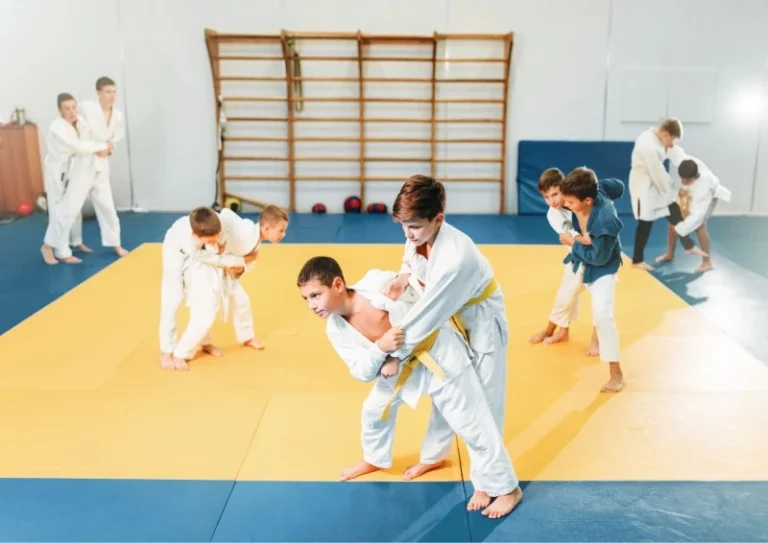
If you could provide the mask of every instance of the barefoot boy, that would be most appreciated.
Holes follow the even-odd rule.
[[[349,478],[390,466],[395,419],[399,405],[406,403],[415,408],[419,396],[426,394],[431,396],[434,409],[440,412],[451,428],[466,442],[471,461],[471,478],[475,489],[497,499],[482,512],[490,518],[499,518],[510,513],[522,497],[517,478],[479,381],[471,365],[469,348],[459,333],[447,323],[440,325],[413,349],[403,364],[389,356],[404,340],[398,325],[407,315],[409,304],[389,299],[381,293],[392,274],[375,270],[368,273],[358,284],[348,287],[339,264],[331,257],[316,257],[306,262],[299,274],[297,284],[310,309],[320,318],[328,319],[327,332],[328,338],[355,378],[367,382],[377,380],[363,406],[362,431],[363,462],[342,473],[342,478]]]
[[[403,322],[404,344],[392,356],[401,360],[408,359],[414,347],[445,323],[452,322],[462,330],[473,352],[473,364],[499,431],[503,435],[506,404],[506,347],[508,340],[508,324],[502,290],[495,280],[492,266],[469,237],[446,222],[444,213],[446,197],[443,184],[427,176],[415,175],[402,186],[393,206],[393,218],[402,225],[406,238],[404,264],[401,274],[387,285],[384,293],[396,300],[407,284],[415,285],[424,294]],[[454,438],[454,433],[438,410],[433,410],[424,447],[424,462],[412,467],[410,474],[417,475],[445,456]],[[472,507],[485,507],[491,498],[477,491],[471,503]]]
[[[551,344],[569,340],[569,324],[577,319],[579,298],[581,287],[578,281],[572,281],[572,276],[568,271],[566,265],[546,329],[532,336],[529,341],[535,344],[540,343]],[[565,232],[572,236],[574,242],[589,246],[591,242],[588,234],[582,235],[576,232],[573,227],[573,216],[572,211],[566,208],[560,190],[560,185],[566,176],[557,168],[549,168],[543,172],[539,179],[538,186],[539,191],[549,207],[547,214],[548,222],[558,236]],[[592,342],[587,354],[593,356],[597,356],[598,344],[597,333],[593,331]]]
[[[620,362],[619,338],[614,318],[614,294],[617,271],[622,264],[621,246],[619,235],[623,225],[616,212],[611,196],[623,193],[623,182],[613,179],[605,179],[598,182],[594,172],[586,168],[575,168],[563,181],[560,188],[566,206],[573,211],[575,219],[574,228],[578,233],[589,232],[592,242],[590,246],[574,243],[573,238],[565,232],[560,235],[562,244],[573,247],[564,261],[571,276],[570,280],[588,288],[592,297],[593,319],[599,340],[599,353],[601,360],[609,363],[609,381],[602,387],[601,392],[619,392],[624,385]]]
[[[731,198],[731,192],[721,184],[719,180],[706,165],[703,161],[695,157],[687,156],[680,163],[678,167],[678,175],[683,186],[681,190],[690,200],[688,215],[684,220],[673,227],[675,235],[670,235],[667,253],[656,260],[658,262],[673,261],[677,236],[687,236],[696,231],[701,248],[707,256],[702,257],[702,264],[694,270],[699,274],[713,269],[710,254],[710,239],[706,225],[715,208],[720,200],[729,202]]]
[[[238,342],[255,349],[264,348],[255,336],[249,298],[238,279],[256,260],[261,240],[267,240],[277,244],[284,237],[288,219],[283,210],[267,208],[261,213],[258,227],[252,221],[241,218],[229,209],[223,209],[220,215],[210,208],[203,207],[192,211],[189,217],[177,220],[167,233],[163,245],[163,281],[161,311],[161,365],[167,369],[188,370],[187,360],[193,358],[198,345],[202,344],[202,350],[219,357],[222,352],[211,343],[210,330],[219,308],[223,305],[223,314],[227,316],[230,300],[233,304],[233,319]],[[190,321],[180,341],[176,342],[176,313],[185,295],[190,312]]]

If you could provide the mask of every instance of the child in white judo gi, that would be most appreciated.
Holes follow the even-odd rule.
[[[83,262],[72,254],[71,247],[75,247],[84,252],[91,252],[82,242],[82,218],[81,211],[85,196],[80,203],[79,196],[83,191],[87,194],[95,176],[94,157],[106,157],[113,147],[112,143],[97,141],[88,124],[78,113],[76,99],[70,94],[61,92],[56,99],[60,116],[51,123],[46,142],[46,153],[44,161],[44,180],[48,218],[48,225],[41,250],[44,261],[51,266],[60,261],[71,264]]]
[[[395,419],[400,405],[406,403],[415,409],[419,396],[430,395],[434,409],[440,412],[451,428],[466,442],[471,461],[470,474],[475,489],[497,499],[482,512],[490,518],[499,518],[510,513],[522,497],[518,479],[470,359],[471,351],[460,333],[445,321],[413,350],[403,364],[389,356],[402,344],[403,336],[398,327],[407,316],[411,304],[384,296],[382,290],[395,274],[375,270],[370,272],[358,283],[348,287],[339,264],[331,257],[316,257],[306,262],[299,274],[297,282],[301,294],[312,311],[322,319],[327,319],[327,335],[337,353],[347,365],[353,377],[364,382],[377,380],[363,406],[362,423],[362,444],[364,461],[344,472],[342,478],[348,478],[391,466]]]
[[[53,258],[69,263],[82,262],[73,256],[70,246],[70,232],[81,230],[82,209],[86,199],[90,196],[102,236],[102,245],[113,248],[118,255],[124,256],[128,253],[119,245],[119,221],[112,197],[111,186],[102,178],[99,166],[114,147],[114,142],[107,141],[105,150],[95,154],[80,155],[74,154],[71,158],[70,175],[53,215],[49,215],[49,226],[46,232],[42,252],[46,263],[54,263]],[[76,103],[72,96],[67,94],[66,107],[75,112],[67,118],[73,129],[77,131],[79,139],[93,141],[99,138],[84,118],[77,116]],[[69,120],[73,114],[77,121]],[[86,247],[83,252],[92,252]],[[64,105],[60,98],[60,108]],[[117,230],[118,236],[114,237]]]
[[[113,146],[123,139],[125,135],[125,122],[123,113],[115,107],[117,87],[114,81],[107,77],[101,77],[96,81],[97,101],[87,100],[80,104],[81,114],[90,127],[92,136],[98,141],[111,142]],[[94,164],[97,175],[95,183],[95,190],[91,194],[94,199],[94,208],[101,231],[102,245],[106,247],[112,247],[119,256],[127,256],[128,252],[121,245],[121,230],[118,215],[116,211],[111,188],[110,165],[108,156],[113,154],[114,148],[104,157],[97,157]],[[98,205],[95,204],[98,197]]]
[[[594,172],[586,168],[575,168],[562,182],[560,188],[565,204],[574,214],[574,230],[579,234],[589,232],[592,244],[584,245],[574,242],[574,237],[565,232],[560,234],[561,243],[572,248],[564,260],[569,277],[568,281],[588,289],[592,298],[593,320],[599,340],[599,353],[601,360],[609,364],[609,379],[600,392],[619,392],[624,386],[623,374],[620,365],[619,337],[614,316],[614,296],[617,273],[622,263],[621,244],[619,235],[623,225],[617,214],[613,201],[622,195],[624,186],[621,181],[614,179],[605,179],[598,181]]]
[[[506,404],[506,349],[509,333],[503,291],[495,280],[492,266],[469,237],[445,221],[445,189],[443,184],[427,176],[415,175],[402,186],[393,205],[393,218],[402,225],[406,238],[405,251],[399,276],[388,284],[385,293],[396,300],[409,283],[423,295],[403,322],[404,344],[392,356],[405,361],[418,344],[441,326],[450,321],[462,329],[473,352],[473,363],[499,432],[503,435]],[[409,475],[415,477],[438,465],[450,449],[455,435],[438,410],[433,409],[421,462],[409,469]],[[477,490],[470,503],[470,508],[483,508],[490,502],[490,497]]]
[[[200,344],[203,351],[219,357],[222,352],[212,344],[210,330],[220,309],[224,317],[228,316],[231,303],[237,341],[243,345],[259,350],[264,348],[255,336],[249,298],[238,279],[256,261],[261,241],[266,240],[277,244],[284,238],[288,220],[284,211],[271,205],[262,211],[257,225],[226,208],[219,214],[209,208],[197,208],[188,217],[177,220],[166,235],[163,245],[163,280],[160,335],[162,368],[188,370],[187,361],[193,358]],[[190,312],[190,321],[181,339],[176,342],[176,314],[185,296]]]
[[[564,270],[553,308],[550,314],[549,321],[545,329],[533,335],[528,341],[535,344],[539,343],[552,344],[569,340],[569,324],[577,319],[579,299],[581,288],[569,280],[568,269]],[[566,176],[557,168],[549,168],[543,172],[538,181],[538,190],[548,205],[547,220],[552,228],[558,236],[564,232],[572,236],[575,244],[590,245],[591,240],[588,234],[581,235],[573,229],[573,212],[566,208],[560,189],[560,185]],[[590,356],[597,356],[599,352],[598,336],[593,329],[591,344],[586,353]]]
[[[721,184],[719,180],[703,161],[695,157],[687,155],[678,165],[678,173],[682,186],[680,191],[682,196],[689,199],[688,214],[684,219],[673,227],[675,235],[669,237],[667,253],[656,260],[660,263],[670,261],[674,259],[677,236],[688,236],[695,231],[702,249],[708,256],[703,256],[701,265],[694,270],[699,274],[713,269],[710,253],[710,238],[706,226],[719,201],[729,202],[731,198],[731,192]]]

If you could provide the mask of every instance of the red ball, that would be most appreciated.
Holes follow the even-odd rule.
[[[17,212],[22,215],[28,215],[32,212],[32,208],[31,204],[27,203],[22,203],[17,206]]]
[[[346,198],[344,202],[344,208],[345,212],[350,213],[360,213],[361,209],[361,201],[359,197],[355,196],[351,196]]]

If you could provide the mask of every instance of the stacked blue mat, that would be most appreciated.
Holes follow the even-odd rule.
[[[633,142],[615,141],[538,141],[524,140],[519,142],[517,179],[518,197],[518,214],[538,215],[546,213],[547,206],[537,189],[539,175],[549,167],[557,167],[566,174],[575,167],[586,166],[594,170],[599,178],[611,177],[622,180],[627,185],[631,161]],[[619,215],[632,215],[628,187],[623,196],[615,202]]]

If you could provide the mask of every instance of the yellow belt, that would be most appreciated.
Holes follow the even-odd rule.
[[[490,298],[497,289],[498,285],[494,277],[492,278],[480,295],[467,301],[467,303],[462,307],[466,307],[476,305]],[[454,327],[463,337],[468,344],[469,342],[469,337],[459,312],[456,312],[449,320]]]
[[[400,372],[393,391],[392,397],[386,406],[379,420],[385,421],[388,419],[391,409],[392,400],[402,388],[409,377],[417,365],[421,363],[428,369],[441,379],[445,379],[445,374],[429,353],[437,338],[439,330],[436,330],[416,346],[408,361],[401,365]]]
[[[400,372],[391,396],[394,398],[404,385],[417,365],[421,363],[435,375],[441,379],[445,379],[445,373],[429,353],[435,342],[439,332],[439,328],[417,345],[408,361],[401,365]],[[475,305],[489,298],[496,290],[498,285],[493,277],[481,294],[467,302],[465,306]],[[449,319],[452,324],[468,343],[469,341],[467,331],[458,312]],[[390,399],[379,420],[386,421],[390,415],[392,399]]]

